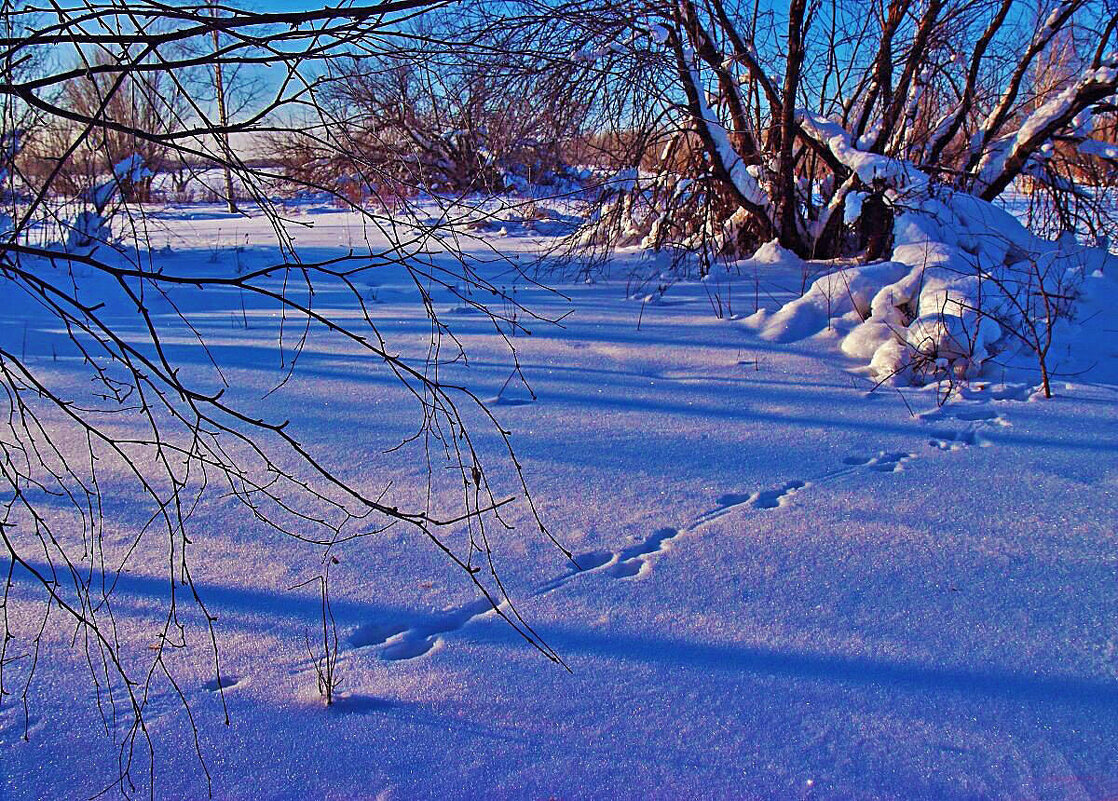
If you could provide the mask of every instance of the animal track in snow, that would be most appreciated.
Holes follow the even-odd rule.
[[[893,453],[883,453],[869,461],[866,465],[868,469],[878,472],[886,472],[891,473],[901,471],[905,463],[915,457],[915,454],[904,452],[895,452]]]
[[[889,473],[902,471],[905,463],[916,457],[916,454],[905,452],[881,452],[876,456],[852,455],[844,459],[843,463],[851,467],[863,467],[872,471]],[[832,478],[847,474],[848,470],[839,470],[827,477]]]
[[[576,567],[564,574],[543,584],[534,594],[538,596],[550,593],[572,580],[590,573],[601,571],[614,578],[630,578],[647,573],[650,568],[650,558],[668,549],[670,542],[680,536],[682,532],[673,528],[666,527],[657,530],[642,542],[622,548],[616,551],[596,550],[583,553],[572,557]]]
[[[808,486],[808,481],[792,480],[777,488],[759,492],[746,502],[755,508],[762,509],[774,509],[784,505],[789,497]]]
[[[729,493],[719,496],[716,501],[716,507],[700,515],[693,520],[688,530],[693,530],[744,506],[761,510],[770,510],[783,507],[793,495],[810,486],[812,482],[804,480],[791,480],[777,487],[750,493]]]
[[[576,556],[574,560],[579,569],[574,574],[583,571],[593,570],[610,562],[615,558],[611,552],[599,550],[600,551],[593,551]]]
[[[920,416],[921,421],[935,425],[929,432],[928,445],[943,451],[956,451],[971,446],[984,446],[990,443],[982,434],[983,431],[994,426],[1008,426],[1009,424],[996,410],[986,403],[976,403],[966,400],[944,406]],[[997,399],[1017,399],[1014,389],[1010,394],[1002,396],[995,394],[988,396]],[[950,425],[953,420],[960,423],[958,427]]]
[[[642,560],[634,559],[623,562],[618,562],[608,569],[608,574],[616,578],[630,578],[639,575],[643,566],[648,563]]]
[[[359,627],[349,638],[349,645],[354,649],[380,645],[385,645],[381,652],[382,658],[393,661],[416,658],[430,652],[441,640],[441,635],[459,630],[475,619],[494,611],[493,607],[487,599],[479,599],[448,611],[434,615],[411,626],[395,623],[388,624],[373,622]]]
[[[371,622],[358,627],[348,638],[349,647],[353,650],[375,646],[383,646],[380,655],[383,659],[394,661],[413,659],[431,652],[442,639],[441,635],[460,630],[473,621],[495,611],[487,599],[480,599],[408,626],[400,623]],[[577,555],[573,559],[577,568],[544,584],[535,594],[540,595],[553,591],[574,578],[594,572],[603,572],[614,578],[631,578],[648,572],[650,559],[668,548],[670,542],[682,534],[675,528],[661,528],[639,543],[622,548],[617,551],[596,550]]]
[[[241,677],[234,675],[223,675],[219,679],[215,678],[207,681],[202,684],[202,688],[208,691],[215,693],[222,690],[227,690],[238,686],[242,681]]]
[[[360,626],[349,638],[349,645],[354,648],[360,648],[382,644],[393,636],[401,633],[406,630],[407,626],[399,624],[372,622]]]
[[[614,578],[627,578],[639,575],[649,564],[649,558],[667,549],[669,543],[680,535],[679,530],[672,528],[660,528],[641,543],[625,548],[618,552],[616,561],[606,570]]]
[[[969,446],[975,445],[978,441],[977,433],[972,430],[962,430],[958,431],[946,430],[932,431],[932,436],[927,443],[931,446],[946,451],[957,451]]]
[[[571,570],[545,583],[534,592],[536,596],[548,594],[568,582],[586,573],[593,572],[616,561],[618,557],[616,553],[605,550],[595,550],[576,555],[572,559],[575,565]]]
[[[666,527],[658,529],[642,541],[614,550],[600,548],[572,556],[573,565],[565,572],[539,586],[533,594],[537,596],[550,593],[574,580],[595,574],[603,574],[614,579],[629,579],[649,574],[654,557],[670,549],[673,541],[743,506],[764,512],[787,506],[795,495],[815,485],[836,480],[863,470],[891,474],[904,470],[904,466],[919,455],[906,451],[882,451],[874,455],[853,454],[842,459],[843,466],[810,480],[800,479],[789,480],[778,486],[749,493],[726,493],[717,498],[715,507],[695,518],[688,527],[681,529]],[[442,635],[460,630],[475,620],[494,611],[488,600],[481,599],[408,625],[400,622],[371,622],[357,628],[347,640],[352,650],[382,645],[381,658],[388,660],[409,660],[429,653],[442,641]],[[984,427],[1009,424],[985,402],[975,403],[965,401],[921,416],[923,422],[941,424],[952,419],[964,424],[959,430],[942,426],[932,430],[929,445],[945,450],[954,450],[976,444],[985,444],[977,432]],[[992,391],[981,398],[1003,399]],[[1004,399],[1017,398],[1015,389]]]
[[[1023,383],[1010,383],[988,384],[980,382],[974,382],[968,387],[961,387],[960,392],[960,397],[966,400],[975,401],[997,400],[1022,401],[1028,401],[1038,389]]]
[[[968,409],[964,408],[957,411],[951,415],[957,419],[964,421],[986,421],[995,420],[999,418],[996,410],[987,408],[974,408]]]

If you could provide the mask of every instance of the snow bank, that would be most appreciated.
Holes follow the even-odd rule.
[[[1105,252],[1081,248],[1069,241],[1052,242],[1035,237],[1009,213],[971,195],[941,189],[933,193],[921,187],[915,203],[910,194],[894,219],[894,247],[889,260],[839,269],[816,280],[805,294],[770,315],[759,315],[749,320],[766,340],[778,342],[797,341],[829,330],[839,333],[841,352],[864,363],[875,380],[912,381],[949,374],[959,378],[976,377],[989,358],[1005,351],[1027,349],[1019,334],[1047,325],[1036,283],[1043,277],[1048,292],[1057,294],[1066,314],[1067,288],[1081,275],[1103,268],[1095,262],[1108,260]],[[782,257],[787,263],[797,257],[786,253]]]
[[[865,320],[870,316],[872,302],[882,285],[900,280],[907,269],[904,265],[891,262],[881,262],[876,264],[844,269],[829,273],[814,281],[803,296],[787,304],[774,314],[765,318],[760,329],[763,337],[769,341],[784,342],[799,340],[830,328],[839,320],[848,319]],[[784,264],[803,263],[793,254],[780,248],[774,243],[770,243],[761,250],[774,248],[782,251]],[[775,263],[771,259],[764,259],[763,263]]]

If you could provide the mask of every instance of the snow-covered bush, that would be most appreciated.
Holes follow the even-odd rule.
[[[88,207],[79,211],[68,226],[65,247],[67,252],[89,254],[112,239],[111,221],[116,203],[121,198],[134,197],[140,186],[150,189],[151,180],[154,174],[146,165],[144,158],[138,154],[132,154],[113,166],[113,173],[110,179],[97,184],[82,195]]]
[[[112,166],[112,174],[121,195],[125,200],[146,198],[150,193],[152,180],[155,174],[149,167],[147,162],[143,156],[134,152]]]
[[[594,81],[599,74],[642,78],[648,115],[624,114],[647,128],[630,140],[647,143],[609,198],[579,238],[580,245],[631,246],[672,251],[681,262],[750,258],[770,241],[803,260],[856,259],[881,265],[848,268],[819,280],[803,298],[765,324],[771,336],[788,337],[847,314],[863,319],[843,348],[872,364],[875,374],[971,375],[1022,326],[1068,313],[1066,307],[1041,313],[1020,294],[1045,276],[1052,282],[1071,264],[1044,235],[1105,227],[1081,215],[1105,210],[1102,203],[1074,205],[1081,192],[1054,153],[1077,145],[1105,158],[1111,150],[1089,138],[1095,118],[1113,109],[1118,86],[1118,52],[1113,52],[1116,27],[1100,5],[1078,0],[1042,2],[1035,17],[1011,14],[1012,3],[895,0],[869,19],[860,4],[836,5],[825,15],[806,0],[793,0],[763,25],[727,6],[681,0],[670,4],[618,4],[605,10],[577,2],[565,7],[573,63],[583,65],[588,84],[601,87],[603,104],[619,96],[615,83]],[[1059,229],[1028,231],[994,205],[1018,180],[1041,188],[1060,201]],[[858,30],[858,47],[835,46]],[[539,29],[555,32],[542,18]]]
[[[980,374],[986,361],[997,354],[1021,349],[1037,359],[1046,393],[1050,392],[1047,355],[1057,323],[1072,314],[1076,288],[1086,258],[1098,258],[1066,237],[1054,243],[1035,236],[1006,211],[971,195],[947,188],[926,186],[911,207],[897,211],[892,254],[888,260],[846,267],[819,277],[804,295],[772,314],[760,313],[752,320],[766,338],[781,341],[800,339],[833,327],[841,336],[841,350],[867,364],[875,380],[940,378],[965,379]]]

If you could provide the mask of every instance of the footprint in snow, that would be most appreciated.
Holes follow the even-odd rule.
[[[577,570],[575,574],[582,571],[589,571],[594,570],[607,564],[614,559],[614,554],[608,551],[599,550],[585,553],[574,557],[575,564],[577,565]]]
[[[961,402],[942,407],[921,416],[921,420],[936,426],[930,431],[929,446],[946,451],[957,451],[970,446],[986,446],[990,441],[982,435],[983,431],[993,426],[1006,426],[1010,425],[996,410],[985,403]],[[1016,399],[1012,393],[1004,398],[991,394],[996,399]],[[949,424],[953,421],[963,424],[957,427]]]
[[[351,634],[348,640],[350,646],[355,649],[383,644],[390,638],[405,631],[408,626],[398,623],[371,622],[360,626]]]
[[[631,578],[647,572],[650,568],[649,558],[670,548],[669,543],[680,535],[679,530],[672,528],[660,528],[641,543],[625,548],[618,552],[616,562],[608,569],[608,573],[615,578]]]
[[[410,626],[398,623],[371,622],[358,627],[348,639],[349,646],[354,649],[383,645],[380,655],[383,659],[394,661],[414,659],[430,652],[442,641],[442,635],[459,630],[474,620],[494,611],[488,599],[479,599],[451,610],[431,616]]]
[[[962,395],[965,399],[983,401],[988,399],[995,400],[1004,400],[1024,402],[1028,401],[1035,392],[1036,388],[1024,383],[982,384],[976,383],[962,389]]]
[[[915,454],[903,452],[896,452],[892,453],[883,453],[873,459],[866,464],[868,468],[876,472],[898,472],[902,470],[905,463],[915,457]]]
[[[929,446],[946,451],[957,451],[976,444],[978,440],[977,432],[970,430],[955,431],[951,430],[932,431],[932,437],[928,442]]]
[[[668,549],[669,543],[682,533],[677,529],[665,527],[657,530],[642,542],[615,551],[597,550],[586,552],[573,557],[574,566],[564,574],[543,584],[533,595],[539,596],[547,594],[583,575],[600,571],[605,568],[604,572],[613,578],[626,579],[645,574],[651,569],[650,558]]]
[[[916,454],[905,452],[883,452],[875,456],[854,455],[844,458],[843,463],[851,467],[864,467],[872,471],[889,473],[902,471],[905,463],[916,457]],[[844,474],[848,471],[836,471],[835,476]]]
[[[618,563],[609,568],[608,574],[616,578],[630,578],[639,575],[646,563],[643,559],[633,559]]]
[[[202,688],[210,692],[215,692],[231,689],[241,684],[242,678],[235,675],[222,675],[220,679],[216,678],[207,681],[202,684]]]
[[[574,565],[565,573],[545,583],[532,594],[538,596],[546,595],[579,576],[596,571],[605,566],[614,563],[617,558],[617,553],[605,550],[595,550],[576,555],[572,559]]]
[[[864,469],[884,473],[895,473],[903,470],[906,463],[918,456],[914,452],[881,452],[874,456],[854,454],[843,459],[844,467],[813,481],[792,480],[774,488],[748,493],[728,493],[718,497],[716,507],[695,519],[688,529],[660,528],[641,542],[615,551],[595,549],[572,557],[574,565],[566,572],[540,586],[534,595],[545,595],[581,576],[602,571],[615,579],[628,579],[647,574],[651,568],[651,558],[669,549],[673,540],[742,506],[765,511],[780,508],[788,504],[790,498],[815,483],[835,479],[855,469]],[[430,653],[442,640],[441,635],[460,630],[474,620],[493,611],[489,601],[482,599],[409,626],[399,623],[371,622],[357,628],[349,638],[349,647],[356,649],[382,645],[381,657],[387,660],[408,660]],[[995,410],[983,403],[936,410],[921,417],[926,423],[953,419],[965,424],[960,430],[945,428],[934,430],[928,445],[945,450],[954,450],[976,444],[985,444],[978,434],[979,427],[1008,424]],[[991,392],[987,397],[1002,399],[1001,395]],[[1014,389],[1007,397],[1017,398]],[[515,401],[508,405],[521,405]]]
[[[997,420],[999,416],[996,410],[985,408],[976,408],[968,409],[964,408],[957,411],[953,414],[949,415],[963,421],[986,421]]]
[[[812,482],[804,480],[791,480],[777,487],[750,493],[728,493],[717,497],[715,508],[696,517],[689,528],[693,530],[744,506],[766,511],[784,507],[793,495],[811,486]]]
[[[758,509],[774,509],[785,505],[791,496],[808,486],[808,482],[800,480],[792,480],[778,488],[757,492],[747,503]]]

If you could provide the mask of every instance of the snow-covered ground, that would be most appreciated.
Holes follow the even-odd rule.
[[[584,569],[579,572],[518,513],[516,530],[493,533],[498,566],[518,609],[570,668],[546,660],[495,615],[460,572],[421,535],[401,527],[340,547],[330,589],[342,644],[340,701],[323,707],[305,643],[321,623],[315,588],[290,589],[317,571],[322,551],[261,530],[229,499],[214,496],[194,518],[195,579],[217,625],[230,724],[225,721],[200,619],[187,617],[192,649],[176,655],[176,674],[198,725],[201,750],[218,798],[447,798],[1104,799],[1118,796],[1118,315],[1114,273],[1085,278],[1079,325],[1054,347],[1055,399],[1037,399],[1026,364],[986,364],[984,375],[940,407],[935,388],[875,387],[858,363],[841,355],[833,329],[792,344],[768,341],[742,321],[711,314],[714,292],[738,318],[798,295],[802,276],[768,263],[737,278],[677,284],[651,302],[625,299],[629,268],[648,270],[633,257],[593,284],[552,276],[554,292],[523,284],[516,299],[562,325],[536,324],[511,340],[532,393],[512,380],[509,346],[488,320],[442,292],[434,303],[471,358],[450,369],[485,398],[511,435],[542,518]],[[291,382],[260,404],[357,485],[394,487],[394,500],[421,499],[422,464],[383,450],[414,431],[418,411],[400,390],[336,343],[312,338]],[[24,708],[10,696],[0,710],[0,798],[86,798],[113,782],[118,752],[97,711],[82,651],[71,647],[72,629],[52,620],[31,690],[26,741]],[[236,259],[248,266],[271,259],[273,236],[268,222],[196,208],[157,214],[149,233],[169,270]],[[267,316],[232,293],[211,298],[205,332],[240,396],[259,398],[283,376]],[[156,796],[194,799],[208,792],[185,712],[171,687],[157,683],[146,721],[156,745]],[[366,289],[377,324],[398,352],[421,353],[431,329],[404,273],[385,270]],[[59,334],[14,300],[0,299],[3,343],[61,381],[85,382],[79,363],[58,356]],[[356,216],[326,209],[298,212],[297,245],[317,257],[337,256],[366,238]],[[122,627],[156,614],[166,589],[156,553],[121,577],[115,595]],[[40,620],[18,571],[9,616],[23,632]],[[536,241],[506,230],[465,246],[532,253]],[[106,513],[124,541],[138,513],[106,486]]]

